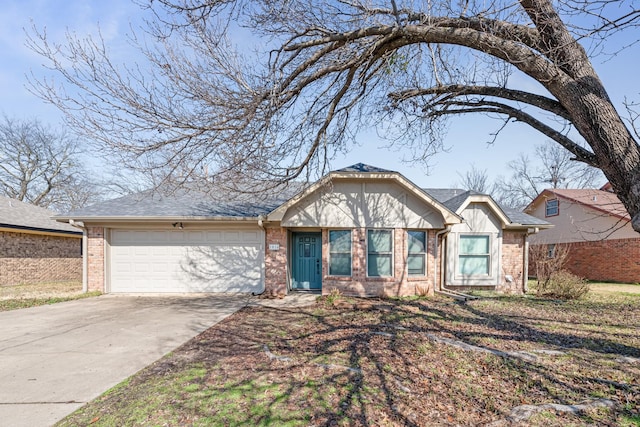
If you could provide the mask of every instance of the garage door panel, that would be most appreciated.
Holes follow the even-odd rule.
[[[263,265],[264,259],[263,234],[262,230],[248,231],[239,230],[183,231],[172,230],[167,232],[113,230],[111,234],[111,292],[258,292],[263,289]]]

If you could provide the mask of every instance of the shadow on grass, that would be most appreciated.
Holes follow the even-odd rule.
[[[119,395],[85,409],[88,420],[109,409],[118,417],[136,398],[136,389],[148,392],[151,385],[163,397],[162,410],[173,414],[170,422],[153,411],[146,416],[149,423],[175,425],[355,425],[471,425],[488,423],[506,419],[511,409],[522,404],[560,403],[574,404],[599,396],[614,400],[620,404],[615,411],[588,413],[581,422],[613,424],[622,417],[635,417],[639,403],[638,367],[614,362],[616,356],[638,357],[637,337],[631,336],[637,325],[631,324],[628,333],[613,339],[595,335],[587,326],[566,320],[566,329],[549,330],[539,323],[552,318],[542,303],[528,307],[514,316],[478,302],[463,304],[441,299],[413,300],[367,300],[364,309],[333,309],[321,305],[304,309],[268,308],[246,308],[210,329],[138,375]],[[567,355],[541,358],[534,361],[467,351],[429,340],[429,334],[504,350],[541,348],[563,349]],[[183,373],[194,366],[202,367],[202,376],[184,379]],[[566,418],[555,415],[539,425],[565,425]],[[267,357],[264,346],[277,356],[286,356],[288,360]],[[618,323],[614,313],[602,323]],[[81,423],[80,418],[72,418],[70,424]],[[164,377],[160,385],[150,384]],[[114,423],[119,424],[126,420],[116,418]],[[523,304],[515,300],[504,304]]]

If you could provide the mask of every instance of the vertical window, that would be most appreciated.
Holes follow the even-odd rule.
[[[352,258],[351,243],[351,230],[329,230],[329,275],[340,276],[351,276],[351,262]]]
[[[367,235],[367,247],[368,251],[367,258],[367,275],[370,277],[391,277],[393,274],[393,255],[392,230],[368,230]]]
[[[547,258],[555,258],[555,244],[548,244],[547,247]]]
[[[407,231],[408,245],[408,255],[407,259],[408,273],[411,276],[425,276],[426,254],[426,233],[423,231]]]
[[[489,275],[490,271],[490,236],[486,235],[461,235],[459,241],[459,252],[458,273],[464,275]]]
[[[548,217],[553,216],[557,216],[559,213],[559,203],[557,199],[553,199],[549,200],[546,200],[545,205],[545,216]]]

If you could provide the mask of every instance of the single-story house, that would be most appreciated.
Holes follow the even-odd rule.
[[[532,248],[543,245],[543,249],[550,257],[561,248],[566,248],[568,255],[566,269],[577,275],[590,280],[635,283],[640,282],[640,234],[633,230],[629,214],[608,183],[600,189],[547,189],[542,192],[525,208],[525,212],[553,224],[553,230],[541,231],[538,235],[530,237]]]
[[[78,281],[82,280],[82,231],[73,226],[55,221],[51,217],[56,214],[49,210],[13,199],[0,196],[0,286],[49,282]]]
[[[83,225],[87,242],[87,289],[113,293],[207,292],[248,292],[282,296],[292,290],[314,290],[326,294],[337,288],[343,294],[366,296],[430,294],[437,290],[473,288],[493,289],[519,294],[525,289],[527,237],[549,223],[519,212],[506,212],[487,195],[457,190],[423,190],[399,173],[362,164],[357,164],[330,173],[300,191],[284,192],[263,200],[251,194],[232,197],[215,191],[205,193],[184,189],[165,196],[152,191],[109,201],[56,217],[61,220]]]

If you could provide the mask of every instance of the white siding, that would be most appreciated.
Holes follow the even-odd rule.
[[[447,249],[446,284],[453,286],[495,286],[499,284],[502,237],[502,228],[500,220],[486,203],[470,203],[461,214],[465,223],[454,225],[447,238]],[[461,235],[489,235],[490,255],[490,271],[488,275],[476,276],[467,276],[459,274],[459,241]]]
[[[319,189],[290,208],[283,217],[282,222],[283,227],[329,227],[352,228],[410,228],[423,229],[444,227],[442,215],[426,202],[398,184],[392,181],[370,182],[355,181],[339,181]]]
[[[223,228],[206,230],[111,230],[109,241],[109,277],[110,293],[171,293],[194,292],[259,292],[263,289],[264,235],[261,229],[228,230]]]
[[[587,241],[597,241],[613,239],[619,239],[638,238],[638,233],[633,230],[629,222],[583,205],[558,197],[559,203],[559,214],[555,216],[545,217],[545,199],[543,198],[533,211],[528,212],[529,214],[554,224],[553,228],[541,231],[537,234],[530,236],[530,244],[539,244],[568,243]]]

